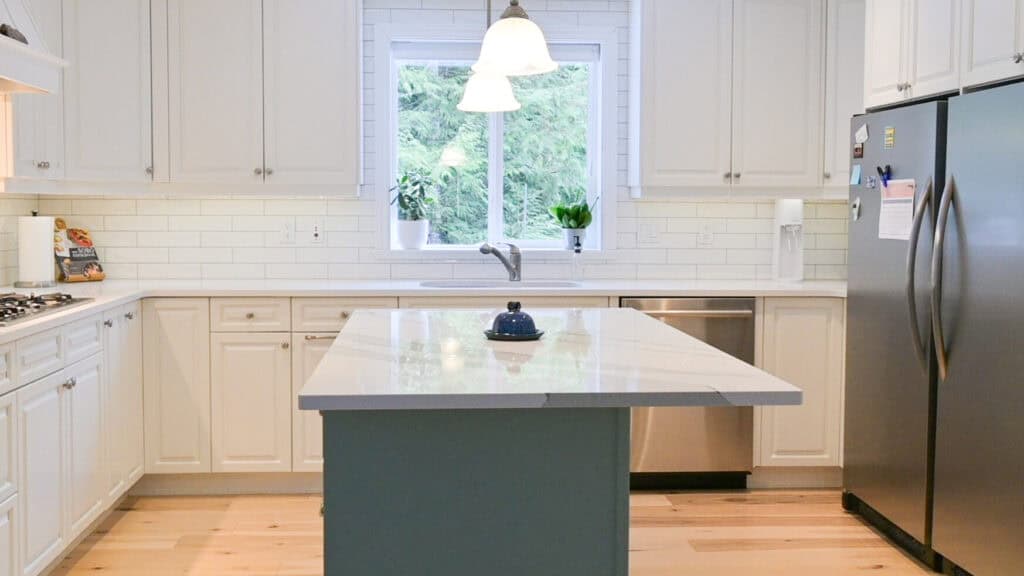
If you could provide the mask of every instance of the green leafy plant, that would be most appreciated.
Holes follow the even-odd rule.
[[[434,188],[434,182],[429,178],[416,173],[406,171],[398,180],[395,186],[391,188],[388,193],[398,191],[390,204],[398,204],[398,216],[400,220],[409,221],[427,220],[430,208],[436,203],[436,199],[430,195],[430,190]]]
[[[578,191],[571,195],[562,194],[562,200],[557,204],[549,208],[549,212],[563,229],[585,229],[592,223],[594,210],[597,200],[592,204],[587,204],[583,191]]]

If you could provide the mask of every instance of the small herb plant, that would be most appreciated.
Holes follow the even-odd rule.
[[[398,191],[390,204],[398,204],[398,216],[400,220],[409,221],[416,221],[428,219],[430,208],[436,203],[436,199],[429,194],[435,184],[430,178],[413,172],[405,172],[398,180],[395,186],[391,188],[388,193]]]
[[[587,204],[583,190],[570,195],[563,194],[563,199],[557,204],[549,208],[549,212],[563,229],[585,229],[592,223],[594,210],[597,200],[592,204]]]

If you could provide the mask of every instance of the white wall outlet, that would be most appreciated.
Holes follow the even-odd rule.
[[[284,245],[291,245],[295,244],[296,237],[295,236],[295,227],[294,223],[286,223],[282,225],[280,232],[280,243]]]
[[[642,244],[654,244],[658,243],[659,227],[655,222],[643,222],[639,228],[639,239]]]
[[[310,243],[316,245],[325,243],[325,232],[324,227],[325,225],[323,217],[314,217],[309,235]]]
[[[700,227],[697,238],[697,245],[700,247],[708,247],[713,245],[714,241],[714,229],[712,224],[708,223],[704,223]]]

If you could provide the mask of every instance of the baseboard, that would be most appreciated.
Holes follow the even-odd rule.
[[[323,473],[250,473],[182,474],[146,474],[128,493],[134,496],[230,495],[279,494],[317,494],[322,492],[323,482]]]
[[[842,479],[842,467],[756,467],[747,480],[748,489],[808,489],[841,488],[843,484]]]

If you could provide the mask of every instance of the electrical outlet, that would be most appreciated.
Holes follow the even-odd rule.
[[[653,222],[645,222],[640,225],[639,234],[640,242],[644,244],[656,244],[658,241],[659,226]]]
[[[295,227],[294,223],[286,223],[282,225],[280,232],[280,243],[284,245],[291,245],[295,244],[296,237],[295,236]]]
[[[310,243],[316,245],[325,243],[324,219],[321,217],[316,217],[313,221],[310,233]]]
[[[709,247],[713,245],[714,241],[714,230],[712,224],[706,223],[701,225],[697,238],[697,245],[700,247]]]

